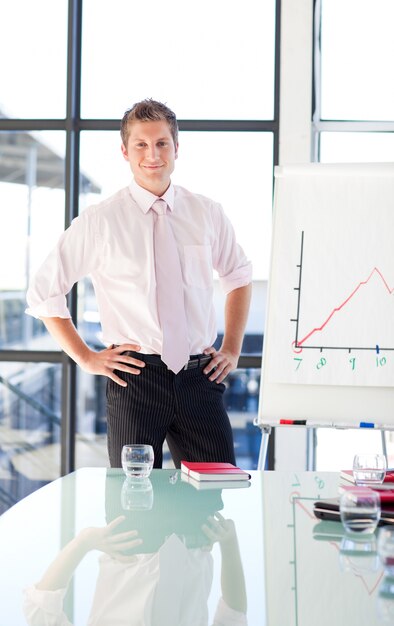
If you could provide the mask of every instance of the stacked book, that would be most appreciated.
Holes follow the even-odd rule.
[[[363,485],[363,487],[368,487],[379,493],[381,502],[392,504],[394,505],[394,470],[387,470],[383,483],[379,484]],[[352,470],[342,470],[340,474],[341,482],[339,486],[339,493],[342,493],[347,490],[357,487]]]
[[[249,481],[251,477],[249,473],[230,463],[199,462],[181,461],[181,474],[182,480],[191,484],[198,489],[209,489],[234,488],[247,487],[251,484]]]

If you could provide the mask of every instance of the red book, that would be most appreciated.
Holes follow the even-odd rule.
[[[394,486],[390,489],[381,485],[371,487],[370,485],[366,486],[344,485],[340,485],[339,489],[339,493],[343,493],[349,490],[361,490],[370,489],[378,493],[382,503],[394,505]]]
[[[238,467],[229,463],[198,462],[181,461],[181,471],[198,481],[224,481],[228,480],[232,481],[243,480],[249,480],[251,475]]]
[[[385,478],[383,483],[379,485],[379,489],[394,489],[394,470],[387,470]],[[342,470],[340,473],[340,478],[345,481],[346,481],[355,485],[355,481],[352,470]]]

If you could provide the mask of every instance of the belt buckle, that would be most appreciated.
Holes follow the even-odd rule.
[[[196,358],[192,359],[191,359],[187,362],[183,368],[185,370],[194,369],[192,368],[197,368],[208,363],[211,359],[211,355],[203,355]]]
[[[193,359],[189,359],[187,363],[185,365],[183,369],[187,371],[187,370],[192,369],[196,367],[199,367],[200,361],[200,357]]]

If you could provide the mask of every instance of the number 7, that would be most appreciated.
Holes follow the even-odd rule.
[[[299,368],[303,359],[301,358],[294,357],[293,360],[298,361],[297,366],[295,369],[296,372]]]

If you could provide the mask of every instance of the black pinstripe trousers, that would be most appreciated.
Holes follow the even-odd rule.
[[[121,451],[123,445],[131,443],[145,443],[153,446],[155,458],[154,467],[158,468],[162,467],[162,446],[166,438],[175,466],[179,469],[181,460],[198,461],[211,461],[235,463],[232,429],[223,402],[224,383],[211,382],[203,372],[203,366],[188,370],[181,370],[177,375],[163,366],[147,364],[138,376],[117,371],[117,374],[127,382],[127,387],[122,387],[108,378],[107,383],[107,444],[111,467],[121,467]]]

